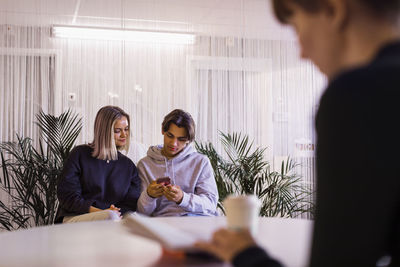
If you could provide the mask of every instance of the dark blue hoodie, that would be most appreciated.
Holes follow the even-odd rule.
[[[93,149],[87,145],[80,145],[73,149],[69,157],[64,166],[62,176],[58,185],[57,195],[60,203],[60,207],[57,215],[56,222],[61,222],[64,216],[71,216],[83,214],[88,212],[91,205],[100,209],[108,209],[112,204],[121,209],[122,214],[128,211],[135,211],[140,193],[140,181],[136,167],[129,158],[118,152],[118,160],[102,160],[92,157]]]

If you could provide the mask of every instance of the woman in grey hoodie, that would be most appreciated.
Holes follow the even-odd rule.
[[[194,216],[198,215],[211,216],[219,215],[216,210],[218,198],[218,193],[216,184],[211,165],[207,157],[198,153],[190,144],[195,139],[195,124],[190,114],[180,109],[176,109],[168,114],[164,119],[162,126],[162,133],[164,137],[164,145],[151,146],[147,152],[147,156],[140,160],[138,164],[139,175],[142,182],[142,192],[138,201],[138,211],[149,216]],[[166,182],[157,182],[157,178],[167,177],[171,180]]]

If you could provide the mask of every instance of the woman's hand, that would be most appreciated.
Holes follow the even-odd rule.
[[[225,261],[231,262],[236,255],[242,251],[248,248],[256,245],[256,243],[248,230],[240,231],[234,231],[226,229],[220,229],[213,234],[213,239],[209,242],[197,242],[194,246],[198,248],[212,254]]]
[[[120,217],[121,217],[120,208],[113,206],[115,205],[109,205],[111,206],[107,209],[104,210],[111,210],[115,212]],[[101,209],[97,208],[93,206],[90,206],[89,211],[89,213],[101,211],[104,211]]]
[[[164,195],[168,200],[178,203],[176,204],[180,204],[182,202],[183,196],[183,192],[179,186],[177,185],[166,185],[168,186],[164,186]]]
[[[120,212],[120,208],[115,207],[114,205],[110,205],[110,207],[106,210],[111,210],[115,211]]]
[[[102,210],[93,206],[90,206],[89,209],[89,213],[100,211],[102,211]]]
[[[148,187],[147,188],[147,193],[150,197],[155,198],[161,197],[164,193],[163,185],[161,184],[157,184],[156,181],[152,181]]]
[[[120,208],[113,206],[115,205],[109,205],[111,206],[107,209],[105,210],[111,210],[118,214],[118,215],[121,219],[121,215]]]

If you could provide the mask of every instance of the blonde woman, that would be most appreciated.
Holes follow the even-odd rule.
[[[87,145],[81,145],[74,148],[64,166],[57,193],[60,205],[56,220],[56,222],[72,222],[102,220],[118,220],[122,214],[128,211],[135,211],[140,193],[140,181],[136,167],[130,159],[118,151],[128,149],[130,138],[130,116],[120,108],[115,106],[105,106],[98,111],[95,121],[93,142]]]

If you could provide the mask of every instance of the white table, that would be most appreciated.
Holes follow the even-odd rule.
[[[0,232],[0,266],[94,266],[98,267],[109,266],[190,266],[228,266],[230,265],[198,258],[185,258],[173,257],[163,254],[162,249],[158,243],[132,234],[120,222],[103,221],[99,222],[91,222],[55,225],[11,232]],[[311,241],[312,221],[296,219],[260,218],[257,240],[261,246],[267,249],[269,254],[277,258],[288,267],[303,267],[307,265]],[[210,237],[215,230],[226,225],[225,217],[172,217],[168,218],[153,218],[175,226],[187,231],[194,231],[199,232],[206,237]]]

